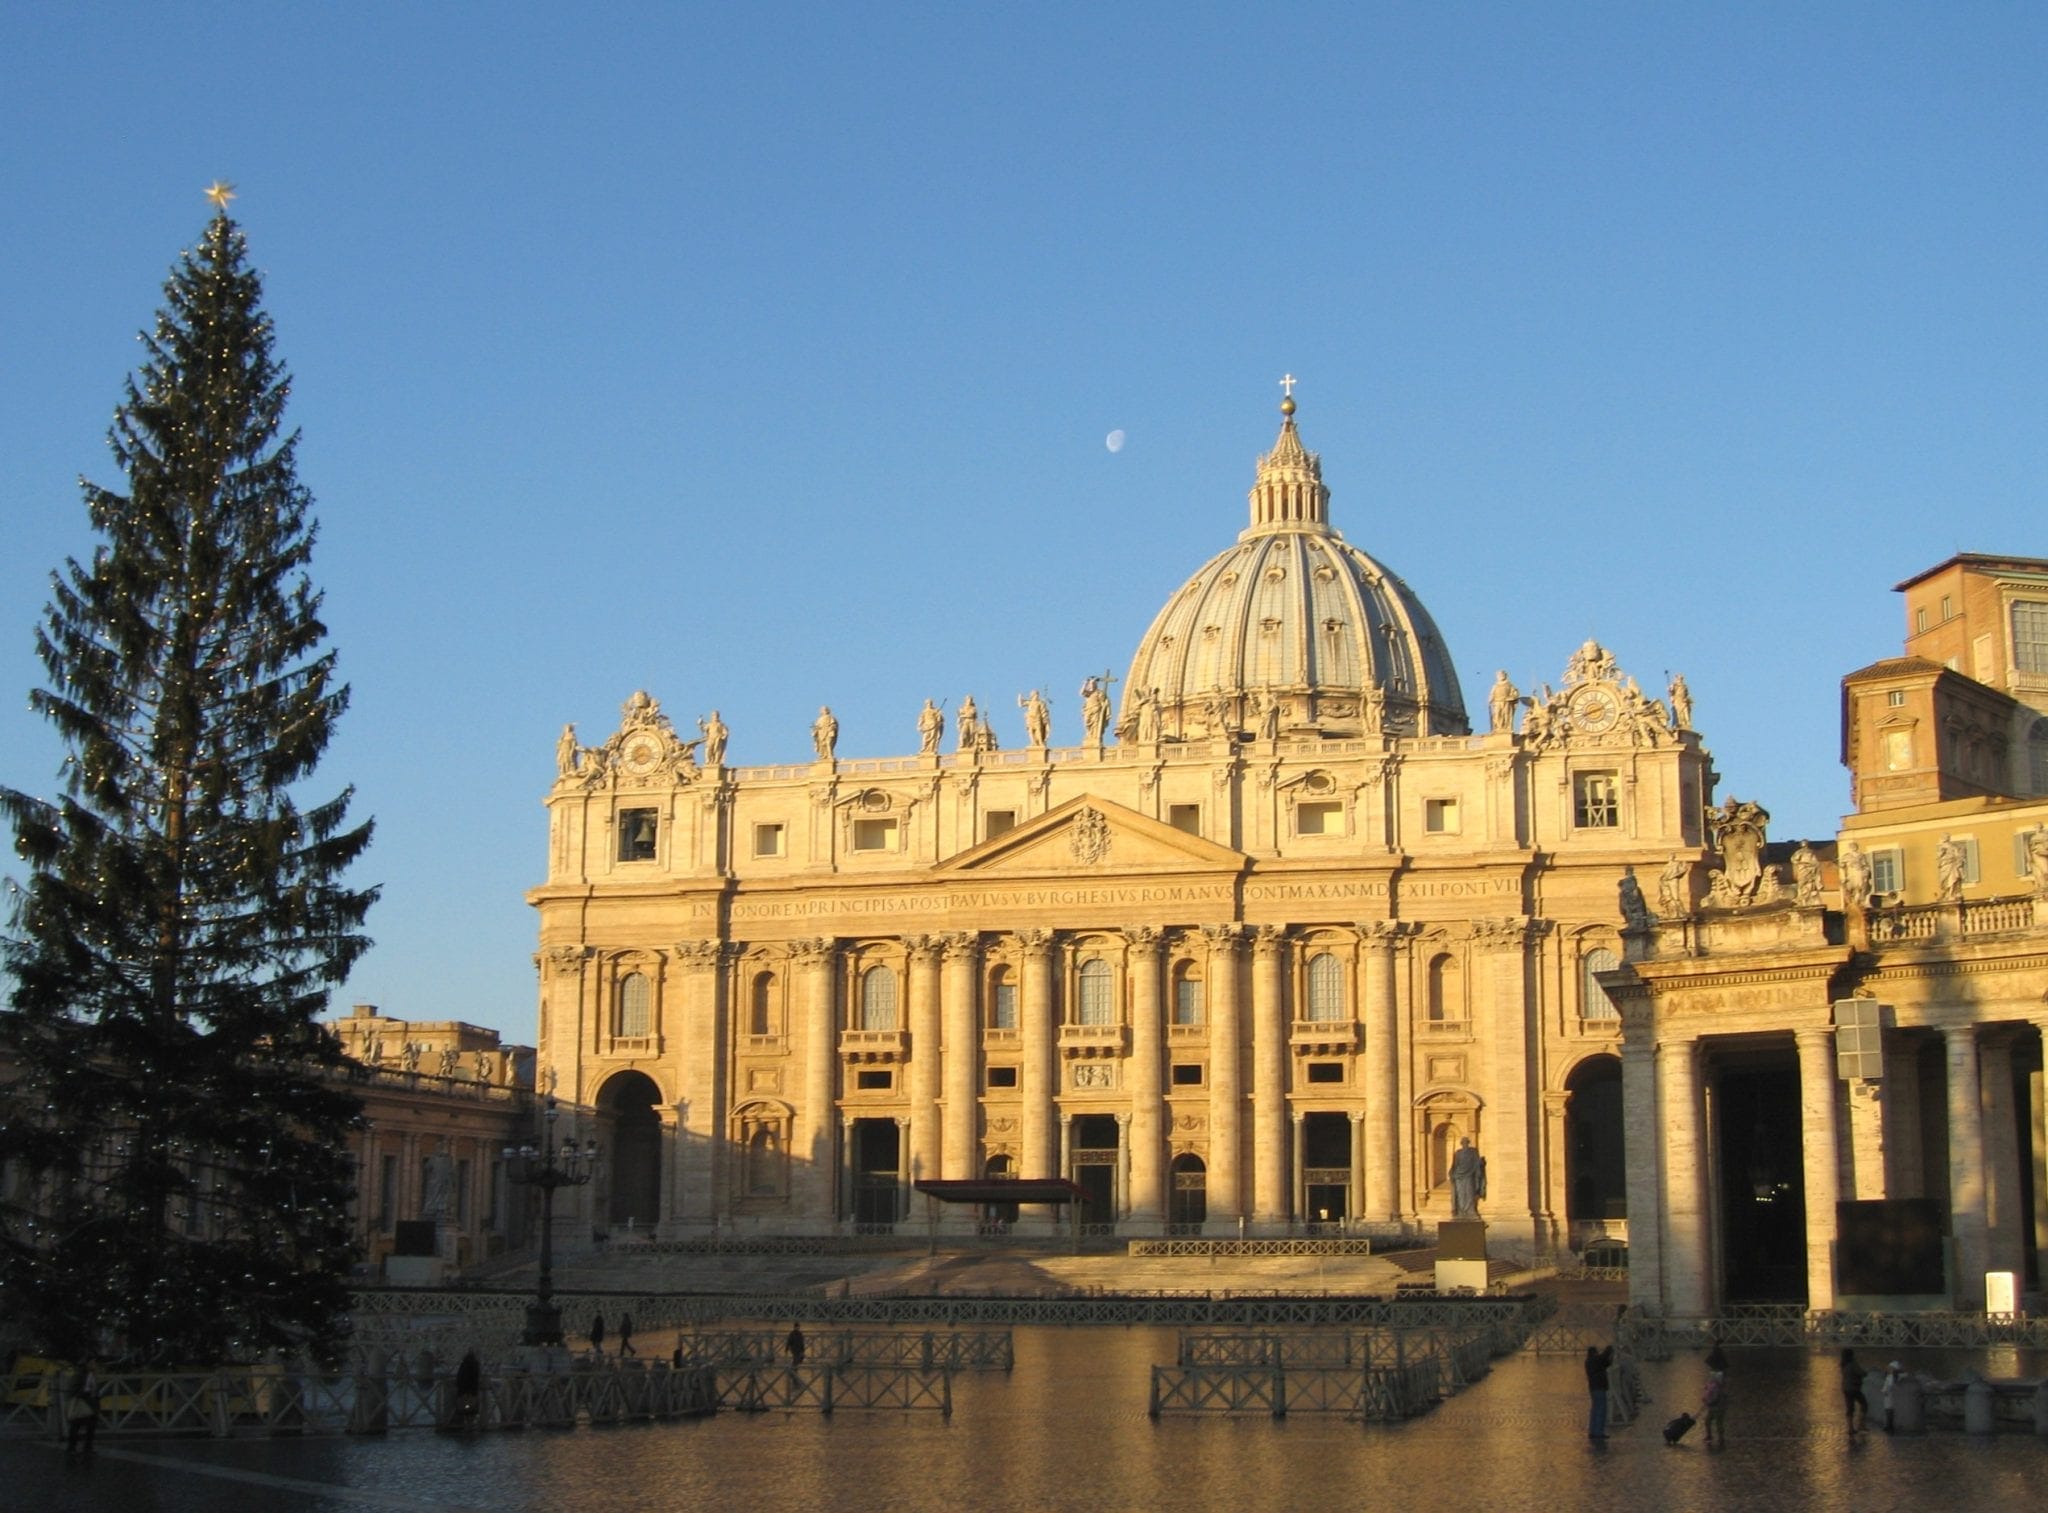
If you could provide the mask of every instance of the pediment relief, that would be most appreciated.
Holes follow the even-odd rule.
[[[1068,874],[1097,871],[1119,873],[1154,871],[1239,869],[1249,861],[1242,853],[1185,832],[1100,797],[1082,796],[995,838],[961,852],[939,864],[938,872],[972,872],[980,876]]]

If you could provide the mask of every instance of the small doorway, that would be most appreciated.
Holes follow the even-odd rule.
[[[983,1206],[982,1224],[990,1228],[1005,1228],[1015,1224],[1019,1217],[1019,1205],[1015,1203],[990,1203]],[[1007,1181],[1015,1178],[1012,1158],[1006,1154],[990,1156],[985,1167],[985,1177],[992,1181]]]
[[[1565,1147],[1566,1206],[1569,1244],[1578,1251],[1603,1239],[1625,1235],[1627,1214],[1621,1065],[1617,1057],[1598,1054],[1575,1067],[1566,1082]]]
[[[1305,1221],[1317,1224],[1340,1224],[1349,1217],[1350,1203],[1352,1122],[1348,1114],[1340,1112],[1306,1113],[1303,1123],[1303,1157],[1305,1188]]]
[[[900,1180],[901,1129],[894,1118],[866,1118],[853,1121],[849,1150],[853,1182],[853,1217],[857,1226],[893,1226],[901,1216],[902,1194]]]
[[[1117,1174],[1120,1157],[1118,1125],[1114,1115],[1081,1115],[1072,1120],[1071,1179],[1083,1189],[1079,1221],[1084,1225],[1114,1225],[1117,1217]]]
[[[1172,1160],[1170,1171],[1169,1223],[1173,1230],[1198,1233],[1206,1220],[1206,1169],[1201,1157],[1185,1152]]]
[[[661,1094],[652,1079],[637,1071],[625,1071],[606,1081],[596,1101],[609,1162],[609,1200],[604,1211],[612,1228],[653,1228],[659,1221],[662,1131],[656,1106]]]

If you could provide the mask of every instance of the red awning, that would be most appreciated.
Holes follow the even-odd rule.
[[[914,1182],[914,1189],[944,1202],[985,1205],[1006,1204],[1064,1204],[1080,1201],[1085,1194],[1079,1185],[1063,1179],[925,1179]]]

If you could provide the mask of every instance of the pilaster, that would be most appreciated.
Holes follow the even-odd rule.
[[[904,942],[908,956],[907,989],[907,1025],[910,1041],[908,1075],[911,1116],[908,1131],[908,1162],[915,1179],[941,1176],[940,1159],[941,1035],[940,942],[936,937],[921,934],[907,937]]]
[[[979,938],[967,932],[946,936],[944,962],[944,1131],[941,1146],[941,1170],[947,1179],[967,1179],[978,1175],[978,1039],[976,1021],[977,985],[981,956]]]
[[[836,1005],[837,943],[827,937],[795,942],[791,947],[792,961],[799,978],[804,1029],[804,1100],[796,1121],[795,1157],[803,1164],[791,1174],[795,1209],[824,1221],[835,1220],[840,1212],[837,1151],[836,1070],[838,1018]]]
[[[1376,1222],[1398,1221],[1400,1214],[1400,1168],[1399,1020],[1395,973],[1395,950],[1404,927],[1393,921],[1372,921],[1358,925],[1364,941],[1364,1060],[1366,1116],[1362,1127],[1354,1131],[1354,1145],[1364,1145],[1354,1158],[1363,1176],[1356,1188],[1363,1218]]]
[[[1960,1023],[1943,1029],[1946,1069],[1950,1214],[1956,1267],[1955,1300],[1958,1308],[1982,1308],[1988,1243],[1984,1170],[1984,1136],[1977,1025]]]

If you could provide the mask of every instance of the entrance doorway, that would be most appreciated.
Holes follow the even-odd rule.
[[[1118,1123],[1113,1115],[1080,1115],[1072,1119],[1071,1179],[1083,1189],[1079,1219],[1083,1225],[1114,1225],[1118,1211],[1117,1174],[1120,1156]]]
[[[1721,1066],[1715,1081],[1718,1134],[1719,1211],[1722,1219],[1723,1293],[1726,1302],[1807,1302],[1807,1291],[1800,1082],[1795,1054],[1761,1052]]]
[[[655,1107],[660,1097],[658,1086],[646,1075],[636,1071],[624,1071],[607,1080],[598,1094],[597,1105],[609,1172],[607,1217],[612,1227],[654,1228],[660,1217],[662,1127]]]
[[[1306,1113],[1303,1122],[1303,1158],[1305,1190],[1305,1221],[1318,1224],[1340,1224],[1350,1215],[1350,1204],[1352,1123],[1349,1114],[1338,1112]]]
[[[1185,1152],[1172,1160],[1170,1171],[1169,1225],[1176,1231],[1198,1233],[1206,1220],[1206,1169],[1201,1157]]]
[[[1603,1238],[1624,1234],[1627,1215],[1621,1062],[1617,1057],[1598,1054],[1577,1065],[1566,1081],[1565,1148],[1566,1208],[1569,1244],[1578,1251]]]
[[[853,1217],[857,1226],[893,1226],[901,1216],[902,1191],[900,1181],[901,1129],[894,1118],[866,1118],[853,1121],[849,1152],[853,1181]]]

